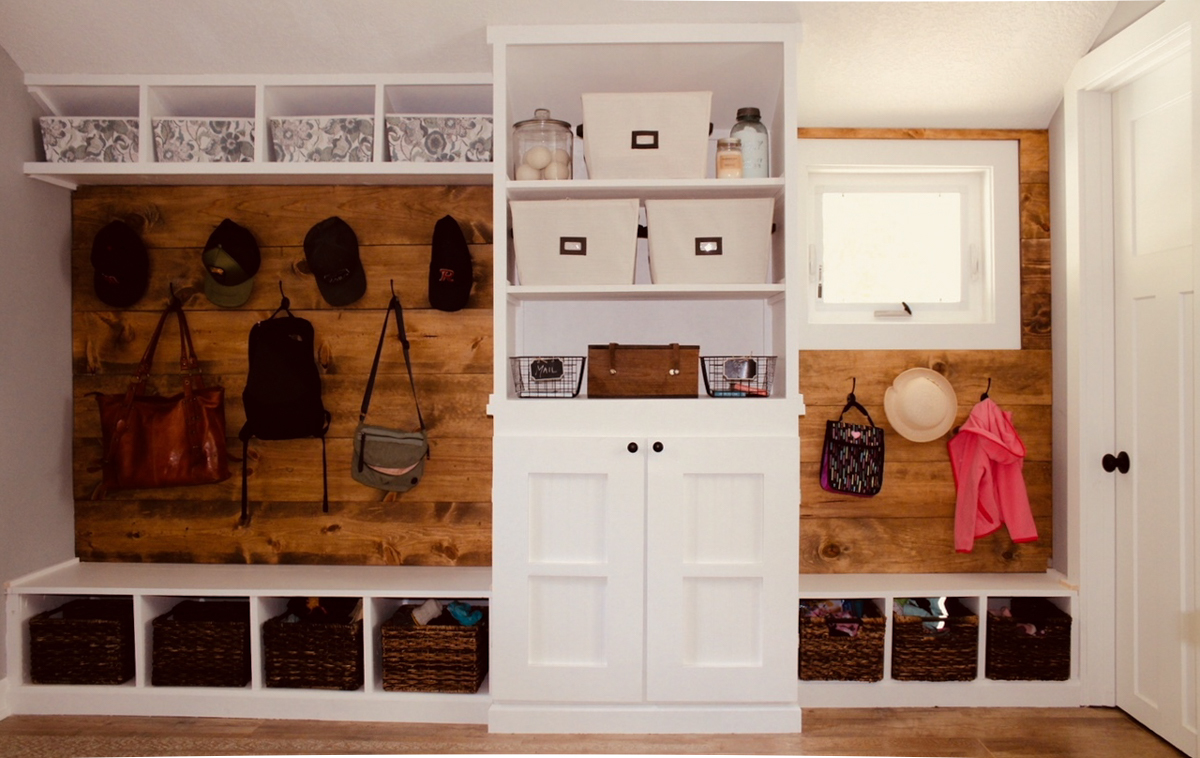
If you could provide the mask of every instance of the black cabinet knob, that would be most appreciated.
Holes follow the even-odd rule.
[[[1128,473],[1130,466],[1130,459],[1126,451],[1121,451],[1115,456],[1111,454],[1105,454],[1102,460],[1102,465],[1105,471],[1110,473],[1115,470],[1122,474]]]
[[[639,449],[636,442],[630,442],[627,447],[628,451],[631,453],[636,453]]]
[[[664,448],[662,442],[658,441],[653,443],[652,448],[655,452],[662,452]]]

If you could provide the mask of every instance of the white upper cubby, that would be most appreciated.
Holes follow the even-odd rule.
[[[510,358],[531,355],[584,355],[588,345],[612,342],[652,344],[699,344],[702,355],[777,355],[774,388],[769,401],[706,403],[706,412],[718,407],[734,421],[752,405],[771,405],[773,416],[785,419],[804,410],[797,387],[798,361],[794,288],[803,282],[796,269],[796,180],[793,171],[797,124],[796,83],[797,26],[784,24],[674,25],[498,26],[487,30],[494,57],[494,193],[496,309],[496,385],[491,408],[505,424],[540,414],[536,399],[517,398],[508,363]],[[648,273],[646,242],[638,245],[634,279],[630,284],[531,285],[522,283],[516,264],[507,203],[517,201],[598,200],[636,198],[644,211],[646,200],[725,200],[766,197],[774,202],[769,274],[762,284],[655,284]],[[711,91],[709,152],[706,176],[693,179],[591,179],[584,155],[589,125],[579,139],[584,93],[657,93]],[[549,109],[551,118],[569,123],[573,134],[573,178],[561,180],[515,180],[513,124],[533,117],[537,109]],[[770,179],[716,179],[713,165],[716,139],[728,135],[742,107],[757,107],[770,135]],[[631,404],[630,417],[678,415],[678,403],[658,401],[586,401],[586,387],[578,403],[554,405],[578,414],[598,412],[609,416]]]
[[[26,175],[73,189],[84,184],[354,183],[391,184],[488,184],[493,180],[491,162],[410,163],[389,161],[385,118],[390,115],[492,115],[492,77],[490,73],[469,74],[381,75],[26,75],[26,86],[47,116],[130,118],[139,119],[139,154],[137,163],[58,163],[36,160],[25,163]],[[274,117],[362,116],[375,118],[374,160],[369,162],[283,163],[274,161],[270,147],[270,121]],[[163,118],[254,119],[256,138],[254,161],[243,163],[156,163],[152,128],[154,120]]]

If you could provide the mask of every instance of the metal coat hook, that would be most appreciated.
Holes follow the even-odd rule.
[[[992,383],[992,379],[990,376],[987,381],[987,387],[980,397],[981,402],[989,398],[990,390]]]
[[[390,282],[391,291],[393,298],[397,297],[396,294],[394,286],[394,278],[393,280],[389,280]]]
[[[290,299],[285,295],[281,279],[278,284],[281,297],[281,302],[278,308],[274,312],[270,318],[274,318],[280,311],[287,311],[289,317],[292,316],[290,309]]]

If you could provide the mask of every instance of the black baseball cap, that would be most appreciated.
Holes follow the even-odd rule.
[[[94,286],[97,297],[103,302],[113,307],[126,308],[140,300],[147,290],[149,279],[149,257],[146,247],[137,232],[124,222],[115,220],[100,229],[94,237],[90,261],[94,269]]]
[[[464,235],[458,222],[451,215],[446,215],[436,223],[433,235],[429,274],[429,301],[434,308],[445,311],[458,311],[467,305],[473,283],[473,272],[471,255]]]
[[[359,300],[366,291],[366,275],[361,263],[357,236],[349,224],[339,217],[333,216],[314,225],[307,234],[304,241],[305,256],[323,298],[332,306],[344,306]]]
[[[229,219],[224,219],[208,237],[202,257],[205,268],[205,294],[212,303],[224,307],[236,307],[244,304],[250,297],[253,285],[253,278],[260,268],[261,256],[258,244],[250,231]]]

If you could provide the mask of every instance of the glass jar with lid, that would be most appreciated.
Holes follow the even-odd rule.
[[[734,138],[722,138],[717,140],[717,149],[715,159],[715,177],[720,178],[743,178],[743,157],[740,139]]]
[[[535,109],[535,118],[518,122],[513,126],[513,178],[517,180],[568,179],[572,178],[572,161],[573,139],[569,123],[550,118],[550,111],[546,109]]]
[[[743,177],[748,178],[766,178],[770,176],[770,159],[767,127],[762,123],[759,108],[745,107],[737,110],[737,120],[730,132],[730,137],[741,139],[743,159]]]

